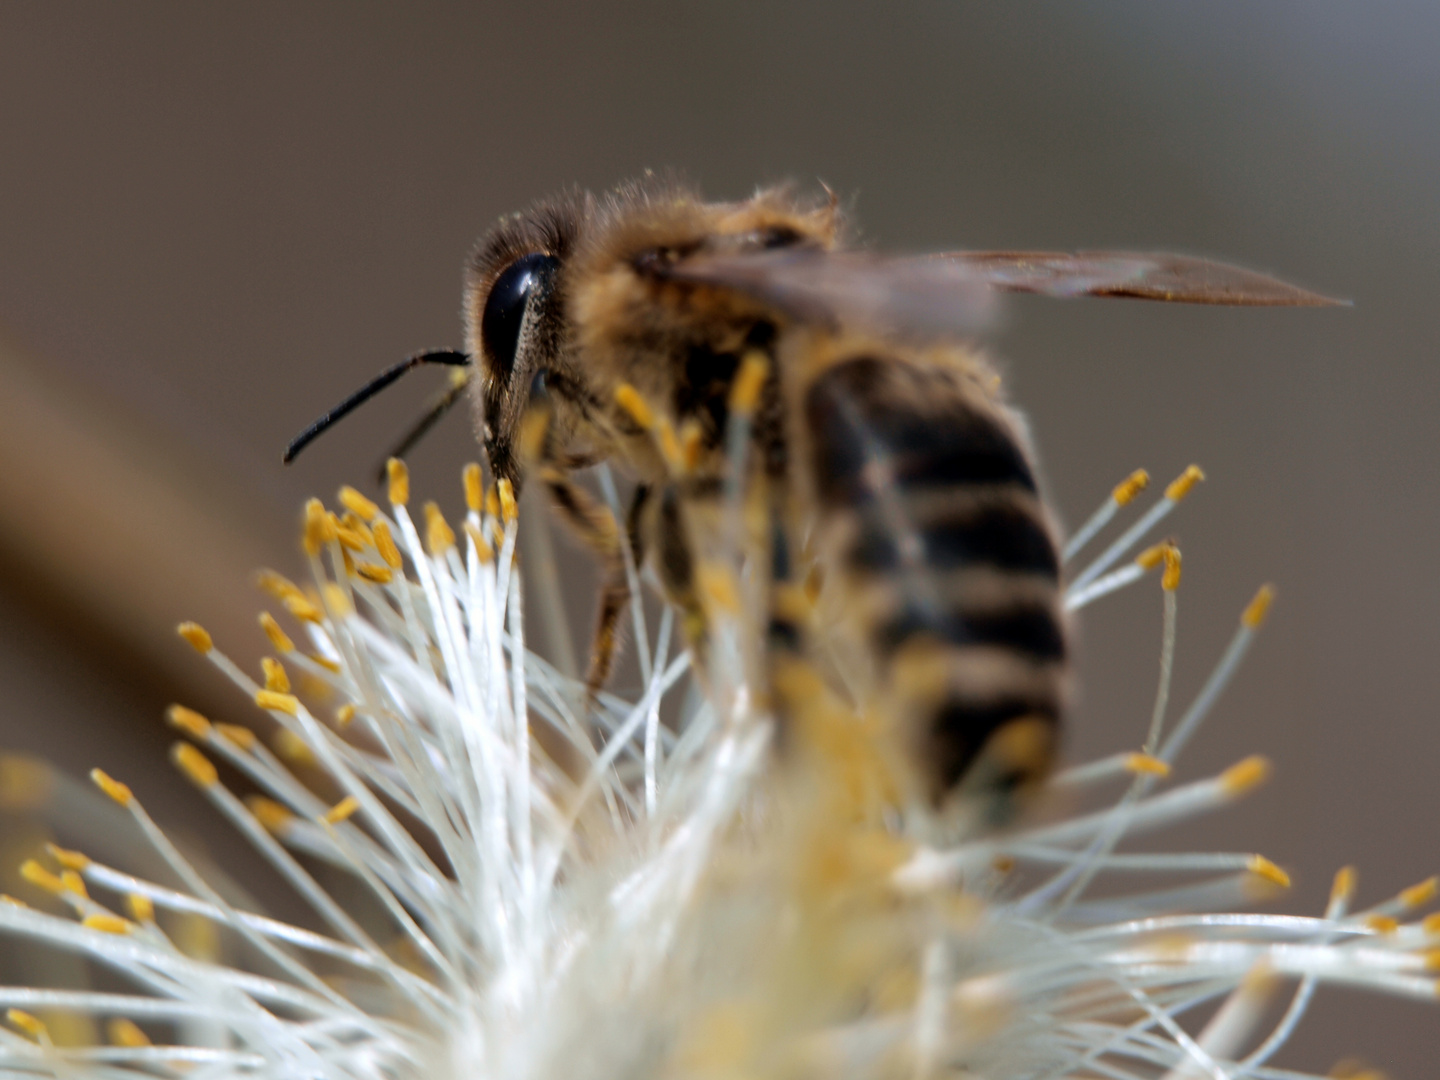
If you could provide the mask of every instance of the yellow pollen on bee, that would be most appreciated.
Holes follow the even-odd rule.
[[[65,885],[59,876],[44,867],[41,863],[34,859],[27,859],[21,865],[19,869],[20,876],[26,881],[52,894],[57,896],[66,891]]]
[[[293,716],[298,715],[299,707],[299,701],[295,696],[287,693],[268,690],[259,690],[255,696],[255,704],[264,709],[278,711]]]
[[[90,778],[102,792],[123,806],[129,806],[133,800],[133,794],[127,785],[115,780],[98,767],[91,769]]]
[[[245,798],[245,804],[251,813],[268,832],[277,833],[285,829],[296,817],[291,811],[279,803],[264,796],[252,795]]]
[[[177,627],[177,633],[202,655],[208,654],[213,649],[213,641],[209,633],[198,623],[187,621],[180,623]]]
[[[127,1018],[112,1018],[107,1022],[106,1029],[107,1038],[113,1046],[136,1049],[152,1045],[151,1041],[139,1026]]]
[[[496,489],[500,510],[500,518],[507,526],[518,519],[518,506],[513,486],[510,480],[503,478],[497,482]]]
[[[379,585],[389,585],[393,579],[393,572],[389,567],[373,563],[365,562],[356,564],[355,570],[358,576],[363,579]]]
[[[349,795],[327,810],[322,817],[323,821],[332,825],[344,822],[360,809],[360,801],[353,795]]]
[[[1113,490],[1112,498],[1117,506],[1125,506],[1149,486],[1150,476],[1144,468],[1136,470]]]
[[[199,787],[210,787],[218,782],[218,774],[214,764],[192,744],[184,742],[177,742],[172,747],[170,756],[173,763],[178,767]]]
[[[455,535],[435,502],[429,501],[424,504],[423,511],[426,523],[426,544],[431,556],[440,556],[455,546]]]
[[[1246,867],[1249,872],[1283,888],[1290,888],[1291,880],[1288,874],[1270,859],[1258,854],[1250,856],[1247,860]]]
[[[483,509],[484,499],[483,479],[480,465],[476,463],[468,463],[462,471],[462,478],[467,508],[470,511],[478,514]]]
[[[376,549],[387,566],[392,569],[398,569],[404,564],[400,551],[395,543],[388,523],[382,520],[376,522],[373,529]]]
[[[1231,795],[1243,794],[1257,787],[1267,779],[1271,770],[1270,762],[1262,756],[1256,755],[1247,758],[1225,770],[1219,778],[1221,786],[1225,793]]]
[[[1260,588],[1242,614],[1242,624],[1251,629],[1258,629],[1264,622],[1275,596],[1275,590],[1272,585],[1266,584]]]
[[[166,711],[167,721],[173,726],[202,741],[208,738],[212,729],[210,721],[198,712],[178,704],[172,704]]]
[[[1124,764],[1126,771],[1139,775],[1150,775],[1164,778],[1169,775],[1171,771],[1170,765],[1162,760],[1149,754],[1137,752],[1127,755]]]
[[[751,415],[759,403],[759,398],[769,373],[769,359],[761,350],[750,350],[745,353],[730,389],[728,405],[730,411],[743,416]]]
[[[274,648],[281,653],[287,653],[293,651],[295,647],[293,642],[270,613],[262,612],[259,617],[259,624]]]
[[[82,926],[91,929],[118,936],[128,935],[135,929],[135,925],[122,917],[109,913],[95,913],[85,917],[82,921]]]
[[[386,470],[388,482],[388,497],[393,506],[402,506],[408,503],[410,496],[410,486],[408,469],[403,461],[397,458],[390,458],[386,464]]]
[[[44,1022],[29,1012],[16,1008],[9,1008],[6,1013],[6,1019],[14,1027],[37,1041],[49,1041],[49,1034],[48,1029]]]
[[[1165,567],[1161,583],[1164,590],[1173,592],[1177,589],[1181,579],[1181,554],[1178,548],[1172,544],[1166,546],[1163,557]]]
[[[154,903],[149,897],[139,893],[131,893],[126,896],[127,907],[133,920],[142,925],[154,922],[155,912]]]
[[[288,693],[292,690],[289,678],[282,664],[273,657],[264,657],[261,662],[265,685],[266,689],[279,693]]]
[[[636,388],[628,383],[621,383],[616,389],[614,395],[616,403],[638,426],[647,431],[653,430],[656,416],[650,406]]]
[[[1184,499],[1197,483],[1205,479],[1205,475],[1199,466],[1192,464],[1186,468],[1184,472],[1167,486],[1164,497],[1174,503]]]
[[[252,751],[258,742],[258,738],[252,729],[239,725],[224,723],[215,723],[214,728],[217,733],[236,746],[245,751]]]
[[[81,852],[71,849],[62,848],[52,843],[46,843],[46,851],[62,868],[78,872],[82,872],[90,866],[92,861],[88,856]]]
[[[379,506],[353,487],[347,485],[341,487],[338,492],[338,499],[343,506],[367,523],[373,521],[379,514]]]

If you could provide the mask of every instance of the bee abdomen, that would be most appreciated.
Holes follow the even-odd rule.
[[[1038,498],[1033,471],[1013,421],[963,366],[903,358],[858,357],[827,366],[806,391],[804,403],[819,514],[817,537],[842,575],[855,625],[846,629],[875,657],[878,695],[906,731],[923,794],[937,806],[959,787],[1008,792],[1045,774],[1059,723],[1067,644],[1060,608],[1060,565],[1055,539]]]

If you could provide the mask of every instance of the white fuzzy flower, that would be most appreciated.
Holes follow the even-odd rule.
[[[180,885],[170,888],[59,848],[24,871],[74,910],[69,920],[12,902],[0,906],[3,948],[51,947],[89,959],[109,990],[0,986],[11,1027],[0,1032],[0,1078],[52,1075],[70,1080],[252,1076],[269,1080],[597,1080],[773,1078],[1272,1078],[1295,1076],[1269,1065],[1322,980],[1432,998],[1440,921],[1400,921],[1435,892],[1428,882],[1371,911],[1349,911],[1353,878],[1342,873],[1323,916],[1227,913],[1284,873],[1254,854],[1118,854],[1121,840],[1234,800],[1265,776],[1265,763],[1248,759],[1214,778],[1161,790],[1170,765],[1212,705],[1263,619],[1269,591],[1258,595],[1212,678],[1175,724],[1167,718],[1179,554],[1164,544],[1113,570],[1199,476],[1190,472],[1071,584],[1070,607],[1081,607],[1163,565],[1166,616],[1156,713],[1141,748],[1059,774],[1056,791],[1125,781],[1125,793],[1110,807],[933,850],[909,840],[903,819],[860,813],[872,777],[865,724],[839,719],[777,765],[770,718],[755,706],[745,672],[746,617],[717,602],[713,672],[680,704],[689,675],[667,611],[653,639],[634,608],[644,691],[634,703],[606,696],[588,716],[582,690],[525,648],[513,502],[483,493],[471,467],[462,543],[432,506],[419,528],[408,513],[405,474],[394,472],[388,513],[347,488],[342,519],[312,503],[305,531],[316,587],[309,593],[273,575],[264,582],[310,638],[303,652],[268,614],[262,621],[278,653],[260,686],[229,661],[198,626],[181,627],[187,639],[279,724],[293,753],[310,756],[337,793],[325,802],[253,734],[177,707],[175,762],[311,907],[322,930],[306,930],[236,907],[184,858],[126,787],[96,770],[95,781],[136,821]],[[76,1014],[108,1022],[109,1045],[59,1045],[42,1018]],[[1066,550],[1070,557],[1144,486],[1138,476],[1122,486]],[[291,691],[290,676],[326,685],[343,706],[324,720]],[[266,794],[242,800],[224,786],[210,757],[225,759]],[[1157,891],[1123,887],[1132,871],[1184,874],[1186,882]],[[215,948],[181,947],[173,934],[187,921],[217,930]],[[1255,1030],[1281,987],[1292,999],[1273,1031]],[[1106,877],[1105,899],[1089,896],[1096,877]]]

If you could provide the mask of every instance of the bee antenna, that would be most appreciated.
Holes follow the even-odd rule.
[[[414,355],[385,370],[310,425],[290,442],[281,459],[287,465],[314,439],[353,410],[396,381],[407,372],[423,364],[437,364],[461,367],[471,364],[470,355],[456,350],[433,350]]]

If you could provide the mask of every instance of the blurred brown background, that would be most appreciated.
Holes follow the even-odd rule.
[[[365,409],[284,471],[278,451],[297,429],[377,370],[417,348],[459,344],[459,266],[472,240],[497,216],[570,182],[599,188],[649,167],[679,167],[715,197],[742,196],[763,180],[820,180],[854,197],[866,240],[887,248],[1133,246],[1220,255],[1356,301],[1351,311],[1201,311],[1121,302],[1017,302],[999,344],[1038,438],[1056,503],[1073,526],[1135,465],[1165,481],[1194,459],[1211,477],[1171,522],[1186,549],[1176,699],[1196,690],[1258,583],[1275,580],[1281,600],[1249,665],[1183,763],[1192,776],[1258,750],[1277,759],[1277,778],[1245,808],[1188,830],[1173,842],[1264,851],[1296,874],[1289,909],[1318,912],[1336,867],[1359,862],[1366,904],[1440,868],[1432,773],[1440,746],[1440,476],[1437,431],[1440,252],[1440,10],[1427,3],[950,3],[729,3],[381,5],[363,4],[7,4],[0,12],[0,611],[0,746],[42,752],[77,774],[96,762],[137,783],[160,818],[184,823],[196,804],[164,770],[161,707],[176,698],[237,720],[250,714],[169,632],[180,617],[200,618],[247,665],[262,649],[249,571],[261,563],[295,569],[291,530],[303,497],[361,480],[441,380],[421,374]],[[1149,716],[1158,642],[1159,590],[1146,586],[1093,610],[1084,621],[1084,702],[1073,724],[1072,756],[1135,745]],[[1284,1063],[1323,1070],[1353,1052],[1406,1077],[1432,1076],[1440,1010],[1325,992]],[[459,506],[458,466],[476,452],[459,416],[413,458],[419,490]]]

